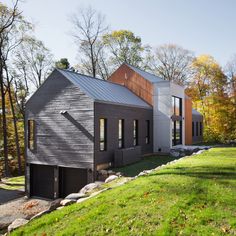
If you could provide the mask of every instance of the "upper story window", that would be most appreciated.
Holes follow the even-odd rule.
[[[138,120],[134,120],[133,123],[133,145],[136,146],[138,145]]]
[[[146,120],[146,130],[145,143],[148,144],[150,143],[150,121],[148,120]]]
[[[172,96],[172,111],[173,115],[178,116],[182,116],[182,99],[174,96]]]
[[[107,120],[103,118],[102,117],[99,121],[99,127],[100,135],[99,137],[100,151],[105,151],[107,147],[106,148],[107,144]]]
[[[124,146],[124,121],[123,119],[119,119],[118,124],[118,146],[119,148],[123,148]]]
[[[28,120],[28,149],[33,150],[35,150],[35,135],[36,129],[35,120]]]

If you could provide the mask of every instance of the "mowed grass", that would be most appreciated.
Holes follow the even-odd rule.
[[[149,157],[145,157],[140,161],[136,163],[122,167],[112,169],[116,172],[120,172],[125,176],[132,177],[138,175],[141,171],[146,170],[154,169],[155,167],[160,166],[167,163],[177,159],[179,158],[168,156],[147,156]]]
[[[16,190],[20,188],[24,187],[25,183],[25,177],[23,176],[17,176],[19,177],[6,178],[2,180],[2,183],[0,183],[0,188],[6,189],[9,190]]]
[[[102,193],[86,202],[79,204],[75,204],[53,212],[31,222],[26,226],[15,231],[10,235],[120,235],[219,235],[236,235],[236,148],[214,148],[199,155],[184,159],[161,170],[147,176],[143,176],[124,185]]]

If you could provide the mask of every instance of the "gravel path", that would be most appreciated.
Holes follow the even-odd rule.
[[[44,200],[38,199],[29,199],[25,197],[21,197],[17,199],[4,204],[0,205],[0,230],[5,228],[12,222],[16,219],[19,218],[29,219],[33,216],[42,211],[47,209],[49,206],[51,201]]]

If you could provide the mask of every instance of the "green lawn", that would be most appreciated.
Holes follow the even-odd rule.
[[[120,172],[125,176],[132,177],[138,175],[141,171],[146,170],[154,169],[155,167],[160,166],[169,162],[177,159],[176,157],[164,156],[148,156],[150,157],[145,157],[140,161],[136,163],[126,166],[119,168],[112,169],[116,172]]]
[[[12,235],[104,235],[206,235],[236,235],[236,148],[214,148],[199,155],[184,159],[148,176],[143,176],[124,185],[105,192],[87,201],[80,204],[75,204],[32,221],[26,226],[12,233]]]
[[[2,180],[2,183],[0,183],[0,188],[6,189],[9,190],[16,190],[20,188],[24,187],[25,181],[25,177],[23,176],[19,176],[17,177],[7,178]]]

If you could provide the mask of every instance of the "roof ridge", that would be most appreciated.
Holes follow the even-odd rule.
[[[98,77],[93,77],[88,75],[73,71],[72,71],[65,69],[61,69],[55,68],[55,69],[60,71],[61,70],[67,72],[72,73],[83,76],[87,77],[91,79],[98,80],[100,81],[109,83],[114,84],[118,86],[124,87],[124,88],[128,89],[128,88],[120,84],[118,84],[114,82],[108,80],[102,79],[96,78]]]
[[[133,67],[144,72],[159,78],[163,80],[164,80],[164,79],[160,77],[153,73],[147,71],[138,67],[132,65],[126,62],[123,63],[131,67]]]

